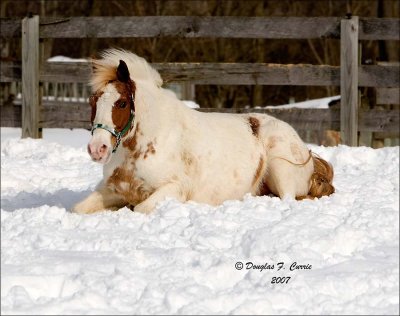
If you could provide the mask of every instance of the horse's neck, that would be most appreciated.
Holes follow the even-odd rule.
[[[165,144],[169,141],[174,142],[174,139],[178,139],[182,126],[182,121],[190,110],[178,99],[162,89],[156,90],[155,91],[147,89],[140,90],[140,86],[136,92],[135,111],[135,127],[130,131],[125,140],[132,141],[131,145],[138,146],[138,148],[146,148],[150,143],[155,142],[159,145]],[[132,159],[132,148],[121,146],[123,147],[113,158],[113,162],[108,165],[105,169],[105,176],[111,174],[111,170],[118,165],[122,165]],[[172,132],[176,137],[171,137]]]
[[[147,86],[140,90],[140,86],[137,90],[136,99],[136,123],[139,124],[142,135],[155,136],[159,132],[163,133],[166,129],[170,129],[175,122],[181,110],[179,106],[174,104],[175,102],[179,102],[179,100],[175,100],[166,92],[162,89]]]

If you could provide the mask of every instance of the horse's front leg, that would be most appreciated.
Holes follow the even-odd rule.
[[[104,210],[106,209],[111,210],[117,210],[127,205],[126,201],[123,200],[121,196],[118,195],[105,186],[101,183],[96,190],[83,200],[75,205],[72,209],[73,212],[81,214],[92,213]]]
[[[187,199],[187,195],[179,183],[169,183],[159,188],[154,192],[145,200],[134,207],[134,211],[147,214],[151,212],[156,208],[156,204],[164,200],[168,197],[174,198],[181,202],[185,202]]]

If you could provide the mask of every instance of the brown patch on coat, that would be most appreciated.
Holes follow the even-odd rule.
[[[128,138],[122,142],[123,147],[125,147],[129,149],[129,150],[134,152],[136,149],[137,145],[136,132],[134,135]]]
[[[193,156],[189,153],[185,151],[184,150],[181,154],[181,159],[186,167],[190,167],[194,162]]]
[[[141,152],[138,148],[138,150],[135,150],[132,154],[132,156],[135,160],[139,158],[141,154]]]
[[[280,136],[270,136],[269,138],[268,136],[267,143],[267,147],[268,149],[272,149],[272,148],[276,147],[277,143],[282,142],[285,140]]]
[[[123,197],[128,203],[132,205],[136,205],[148,198],[154,190],[150,188],[146,188],[144,181],[140,179],[135,177],[132,173],[121,167],[117,167],[113,172],[111,176],[108,178],[107,183],[108,187],[115,192]]]
[[[259,161],[257,168],[253,177],[252,186],[253,186],[258,183],[261,177],[263,169],[264,161],[265,160],[261,157],[260,156]]]
[[[192,177],[196,177],[196,174],[198,170],[198,167],[196,159],[193,155],[193,154],[185,150],[180,153],[180,158],[182,162],[183,166],[184,173],[188,176]]]
[[[310,179],[310,183],[311,183],[309,191],[307,196],[296,197],[296,199],[301,200],[306,198],[308,199],[312,199],[316,197],[319,198],[323,196],[328,196],[335,192],[334,186],[332,185],[334,173],[332,165],[328,162],[321,158],[316,156],[313,154],[314,171]]]
[[[116,137],[115,137],[110,134],[111,136],[111,144],[112,148],[115,148],[117,141]]]
[[[144,159],[146,159],[147,158],[149,154],[153,154],[153,156],[156,152],[155,148],[152,141],[147,144],[147,148],[144,154]]]
[[[104,92],[102,91],[96,91],[96,92],[92,94],[89,98],[89,104],[91,107],[91,123],[93,124],[96,115],[97,107],[97,102],[98,100]]]
[[[248,119],[250,127],[252,131],[252,134],[256,137],[258,137],[259,133],[260,122],[259,121],[257,118],[253,117],[250,116]]]
[[[132,152],[131,157],[135,158],[133,159],[138,159],[142,153],[140,147],[138,147],[137,142],[137,140],[141,133],[140,124],[138,121],[136,124],[136,129],[134,135],[128,138],[122,142],[122,145]]]
[[[128,148],[131,152],[129,156],[134,158],[135,159],[139,158],[139,157],[141,153],[139,148],[137,148],[137,143],[135,135],[131,137],[130,137],[124,141],[123,142],[123,146]]]
[[[112,108],[112,120],[114,124],[117,131],[121,131],[125,127],[128,122],[130,117],[131,109],[134,110],[134,104],[132,104],[132,98],[134,98],[136,88],[135,84],[131,79],[129,82],[125,83],[116,80],[112,82],[112,83],[120,95],[120,97],[114,104]],[[124,107],[120,106],[124,104]],[[131,127],[133,127],[133,123]]]

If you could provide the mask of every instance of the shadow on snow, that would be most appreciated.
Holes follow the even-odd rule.
[[[87,196],[93,190],[89,190],[77,192],[66,189],[62,189],[53,193],[46,193],[42,194],[38,193],[34,193],[20,192],[15,196],[8,198],[1,198],[1,208],[6,211],[12,212],[18,209],[25,208],[36,208],[44,205],[53,206],[64,208],[68,211],[71,211],[72,206]]]

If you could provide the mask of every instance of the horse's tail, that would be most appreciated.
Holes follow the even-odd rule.
[[[311,185],[308,194],[305,196],[296,197],[297,200],[319,198],[323,196],[328,196],[335,192],[335,188],[332,184],[334,173],[333,168],[331,164],[315,154],[316,153],[312,153],[312,157],[314,165],[314,171],[310,179]]]
[[[315,197],[319,198],[323,196],[328,196],[336,191],[332,184],[334,173],[333,168],[331,164],[320,157],[317,156],[313,153],[314,172],[313,173],[310,180],[311,182],[311,186],[307,197],[310,198],[315,198]]]

